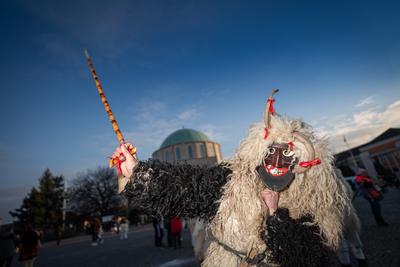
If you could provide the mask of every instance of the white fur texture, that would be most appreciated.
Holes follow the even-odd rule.
[[[264,138],[264,123],[256,123],[250,127],[248,135],[240,144],[232,160],[227,162],[233,171],[231,179],[224,187],[224,191],[218,211],[214,219],[209,223],[209,229],[215,237],[235,250],[248,253],[252,247],[261,252],[266,246],[259,236],[260,228],[267,217],[266,208],[260,197],[260,192],[265,188],[256,171],[256,167],[261,164],[266,154],[268,146],[274,142],[294,142],[294,151],[301,161],[305,160],[307,155],[302,144],[293,139],[292,132],[297,131],[309,138],[315,147],[317,157],[321,159],[322,163],[311,168],[303,174],[297,175],[289,187],[280,193],[279,207],[284,207],[289,209],[291,217],[297,218],[310,212],[321,230],[321,234],[327,245],[333,248],[337,248],[341,239],[344,214],[349,214],[351,210],[350,200],[343,183],[337,178],[333,168],[333,157],[327,146],[326,140],[318,139],[309,127],[299,120],[291,120],[273,115],[271,119],[272,127],[266,140]],[[203,266],[237,266],[241,263],[237,257],[214,242],[209,246]]]

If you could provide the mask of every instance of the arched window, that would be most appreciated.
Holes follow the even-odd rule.
[[[189,145],[188,148],[188,153],[189,159],[193,159],[194,157],[193,153],[193,149],[191,145]]]
[[[204,144],[200,144],[200,156],[201,158],[205,158],[206,156],[206,149]]]
[[[175,150],[176,154],[176,159],[178,160],[182,159],[181,158],[180,148],[178,147],[177,146]]]

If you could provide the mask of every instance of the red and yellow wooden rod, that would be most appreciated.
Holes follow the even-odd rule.
[[[126,143],[125,142],[123,136],[116,121],[109,104],[106,98],[99,80],[95,70],[91,59],[87,50],[88,49],[85,49],[85,53],[88,63],[90,69],[96,85],[99,94],[102,102],[104,106],[115,133],[120,144]],[[109,163],[110,167],[117,166],[118,170],[120,170],[120,164],[125,160],[122,154],[119,158],[111,158]],[[129,147],[129,150],[132,155],[136,154],[136,147],[131,146],[133,147]]]

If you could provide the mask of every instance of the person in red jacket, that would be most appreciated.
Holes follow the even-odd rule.
[[[176,250],[177,247],[182,248],[181,239],[182,224],[182,220],[180,217],[176,216],[175,216],[171,218],[170,224],[172,237],[173,241],[173,245]]]
[[[387,226],[388,224],[383,218],[381,214],[381,209],[380,202],[383,198],[382,193],[378,191],[375,187],[372,179],[368,176],[367,172],[363,169],[359,169],[358,171],[358,175],[356,177],[356,181],[359,187],[359,190],[361,194],[370,204],[372,212],[376,221],[378,225],[383,226]]]

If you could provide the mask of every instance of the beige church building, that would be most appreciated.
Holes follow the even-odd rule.
[[[183,128],[172,133],[163,141],[159,149],[152,153],[152,158],[171,163],[178,163],[185,162],[194,165],[202,165],[211,166],[217,164],[222,161],[222,156],[221,149],[219,144],[211,140],[208,136],[201,132],[196,130]]]

